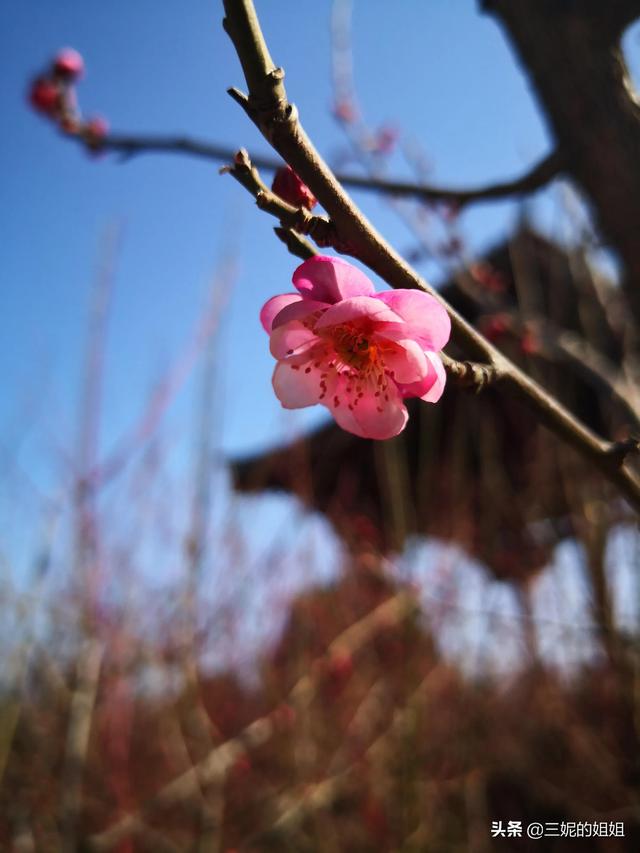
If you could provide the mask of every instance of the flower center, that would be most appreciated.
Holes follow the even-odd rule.
[[[332,340],[336,353],[344,363],[359,371],[364,370],[376,364],[380,358],[380,354],[378,346],[370,341],[366,333],[350,325],[346,324],[332,329]]]

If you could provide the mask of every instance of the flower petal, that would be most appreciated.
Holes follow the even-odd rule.
[[[375,291],[373,284],[363,272],[353,265],[341,259],[328,256],[317,255],[307,260],[296,269],[293,275],[293,284],[304,296],[316,300],[333,304],[349,297],[361,295],[372,295]]]
[[[277,359],[284,359],[307,351],[319,340],[314,332],[299,321],[293,321],[273,330],[270,336],[270,352]]]
[[[391,345],[387,344],[383,351],[384,366],[391,372],[393,380],[397,383],[413,383],[422,381],[429,374],[429,363],[425,354],[421,347],[414,340],[400,340]]]
[[[329,389],[325,404],[341,427],[347,431],[364,438],[382,440],[390,438],[400,433],[407,424],[408,414],[399,391],[393,383],[389,384],[386,395],[375,396],[374,387],[371,383],[360,398],[348,392],[348,388],[353,384],[353,380],[341,376],[335,385]]]
[[[345,299],[329,308],[315,325],[317,330],[348,322],[367,321],[371,323],[402,324],[402,318],[379,300],[368,296],[356,296]]]
[[[276,395],[284,408],[293,409],[311,406],[319,403],[322,390],[320,386],[320,370],[314,367],[312,363],[302,364],[294,364],[284,361],[279,361],[275,368],[272,379],[272,384]]]
[[[302,302],[302,297],[293,293],[274,296],[265,303],[260,312],[260,320],[264,329],[269,333],[271,332],[274,319],[281,310],[288,305],[295,303]]]
[[[442,397],[446,383],[446,372],[443,363],[437,354],[426,352],[425,354],[433,367],[436,374],[435,380],[428,392],[421,395],[421,399],[427,402],[435,403]]]
[[[451,323],[447,311],[433,296],[418,290],[399,289],[376,294],[376,298],[387,305],[408,324],[406,336],[415,340],[425,349],[437,352],[443,349],[450,337]],[[393,327],[390,331],[392,337],[396,330]]]
[[[446,382],[446,373],[441,360],[437,354],[427,351],[425,354],[428,364],[429,370],[425,377],[421,380],[417,382],[403,384],[399,384],[399,391],[404,398],[413,397],[418,397],[427,402],[436,403],[440,398],[444,390]]]
[[[299,298],[299,300],[284,306],[282,310],[274,317],[272,327],[274,330],[288,322],[295,320],[304,321],[307,317],[315,312],[319,312],[324,311],[330,307],[327,303],[319,302],[311,299]]]

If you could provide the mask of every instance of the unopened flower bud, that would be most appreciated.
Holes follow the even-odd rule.
[[[251,770],[252,766],[249,757],[245,754],[240,754],[232,765],[231,772],[234,776],[239,777],[246,775]]]
[[[295,708],[285,703],[276,708],[273,713],[273,721],[276,726],[277,727],[284,730],[291,728],[295,724],[296,716]]]
[[[470,271],[476,281],[489,291],[496,293],[502,293],[507,289],[507,284],[504,275],[490,264],[486,262],[480,262],[471,265]]]
[[[333,111],[335,116],[338,120],[348,124],[354,122],[357,117],[357,107],[349,100],[339,100],[334,106]]]
[[[99,116],[90,119],[86,124],[84,130],[84,137],[88,146],[93,149],[99,149],[103,142],[109,131],[109,125],[106,119]]]
[[[345,651],[334,654],[330,659],[328,667],[330,676],[340,681],[347,680],[351,675],[353,671],[353,661],[350,653]]]
[[[531,356],[534,355],[539,354],[540,348],[538,338],[531,329],[526,330],[521,339],[520,344],[521,352],[525,355]]]
[[[492,342],[497,341],[513,330],[512,318],[506,313],[497,313],[482,318],[480,322],[480,328],[485,337]]]
[[[373,152],[379,154],[391,154],[394,150],[397,144],[400,135],[397,127],[390,125],[384,125],[378,131],[373,141]]]
[[[60,92],[58,87],[55,82],[45,77],[41,77],[34,80],[29,91],[29,101],[34,110],[43,114],[51,116],[55,115],[59,109],[61,101]]]
[[[286,165],[277,170],[273,182],[272,189],[281,199],[296,207],[304,207],[310,210],[317,204],[317,200],[308,188],[290,166]]]
[[[58,77],[67,81],[72,81],[77,79],[84,73],[84,62],[82,57],[76,50],[69,48],[65,48],[58,53],[53,61],[53,73]]]

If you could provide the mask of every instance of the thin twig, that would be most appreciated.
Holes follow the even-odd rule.
[[[542,356],[547,355],[554,360],[563,361],[568,364],[598,390],[612,398],[621,408],[636,430],[640,430],[640,406],[637,397],[637,391],[626,378],[607,357],[591,346],[580,336],[570,331],[554,329],[548,322],[536,318],[528,323],[535,331],[540,339]]]
[[[417,182],[384,179],[339,172],[335,175],[341,183],[351,188],[403,197],[411,197],[433,202],[442,202],[461,208],[471,203],[517,198],[542,188],[562,174],[562,162],[558,152],[552,152],[536,164],[522,176],[510,181],[498,182],[475,188],[440,187]],[[99,141],[99,150],[120,153],[124,162],[136,156],[152,153],[170,153],[193,156],[217,162],[229,162],[234,156],[233,149],[205,141],[183,136],[143,135],[115,134],[111,133]],[[257,156],[252,159],[258,168],[272,172],[281,167],[282,163],[272,158]],[[70,136],[86,146],[81,136]]]
[[[288,249],[291,254],[303,260],[307,260],[317,254],[312,244],[303,237],[290,229],[275,226],[274,231],[276,235],[284,244]]]
[[[248,97],[234,89],[231,94],[274,148],[298,174],[319,200],[327,212],[339,242],[393,287],[422,289],[437,298],[448,311],[452,321],[453,336],[469,355],[494,367],[501,375],[500,385],[527,403],[538,419],[594,464],[619,490],[636,509],[640,512],[640,480],[625,460],[619,465],[619,444],[602,439],[576,418],[560,403],[497,350],[412,269],[372,226],[345,191],[306,135],[294,106],[288,102],[283,80],[285,72],[274,65],[263,37],[252,0],[223,0],[226,16],[224,23],[237,51],[249,89]]]
[[[184,349],[160,380],[136,421],[119,439],[103,460],[96,462],[89,471],[85,479],[94,488],[103,487],[117,476],[134,456],[136,451],[152,436],[163,416],[190,375],[201,354],[209,344],[215,335],[232,290],[235,272],[230,265],[223,265],[216,274],[211,302],[205,312],[199,317],[195,328]]]
[[[71,702],[65,761],[63,772],[63,795],[61,805],[61,819],[62,849],[67,853],[73,853],[77,848],[77,825],[81,811],[83,778],[87,757],[92,720],[104,650],[103,645],[95,639],[90,639],[78,665],[78,684]]]

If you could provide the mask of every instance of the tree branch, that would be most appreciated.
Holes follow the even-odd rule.
[[[461,189],[438,187],[417,183],[361,178],[350,176],[347,181],[336,173],[336,178],[346,185],[356,188],[378,190],[400,197],[410,196],[429,201],[439,201],[448,203],[461,208],[472,202],[499,200],[509,198],[518,198],[536,191],[546,186],[562,173],[562,158],[558,151],[553,151],[522,176],[511,181],[497,183],[470,189]]]
[[[502,374],[499,368],[494,365],[468,361],[458,361],[448,356],[444,353],[439,353],[448,376],[461,386],[472,388],[478,392],[502,378]]]
[[[437,298],[449,312],[454,337],[472,357],[488,363],[502,374],[501,385],[525,401],[540,421],[561,437],[598,468],[621,492],[636,509],[640,512],[640,480],[626,463],[619,464],[614,451],[617,445],[598,437],[549,394],[500,353],[411,268],[374,228],[352,201],[314,147],[299,122],[296,108],[288,102],[283,82],[284,72],[275,66],[270,56],[251,0],[223,0],[226,15],[225,28],[231,37],[242,64],[249,89],[248,97],[234,91],[233,95],[277,152],[288,162],[323,205],[341,243],[352,248],[349,253],[356,256],[393,287],[422,289]]]
[[[640,430],[640,406],[630,382],[626,378],[609,360],[574,333],[564,330],[556,329],[547,321],[535,319],[529,323],[541,340],[541,356],[548,356],[550,360],[568,364],[602,394],[606,395],[612,399],[631,422],[634,429]]]
[[[613,43],[618,42],[625,30],[635,21],[640,18],[640,0],[609,0],[605,3],[600,0],[582,0],[581,12],[589,16],[594,23],[598,26],[602,37],[607,38]]]
[[[461,208],[471,203],[521,197],[544,187],[562,173],[561,155],[553,151],[522,176],[511,181],[499,182],[475,188],[459,188],[439,187],[417,182],[388,180],[338,172],[335,177],[346,186],[364,191],[378,192],[399,197],[412,197],[432,202],[443,202]],[[123,160],[150,153],[165,153],[184,154],[218,162],[230,162],[236,154],[233,149],[205,141],[182,136],[108,134],[99,144],[100,150],[120,153]],[[283,164],[275,159],[261,156],[255,156],[251,159],[257,168],[273,172]],[[85,145],[86,141],[82,137],[65,134]]]
[[[305,261],[316,254],[317,254],[311,243],[303,237],[290,229],[275,226],[274,231],[276,235],[285,245],[291,254]]]
[[[599,35],[602,40],[609,41],[613,39],[619,39],[627,27],[640,18],[640,0],[608,0],[604,2],[597,0],[574,0],[574,2],[566,5],[566,11],[574,17],[589,18],[591,23],[599,25]],[[492,13],[502,7],[506,0],[480,0],[479,5],[485,11]],[[563,9],[558,10],[563,13]]]

